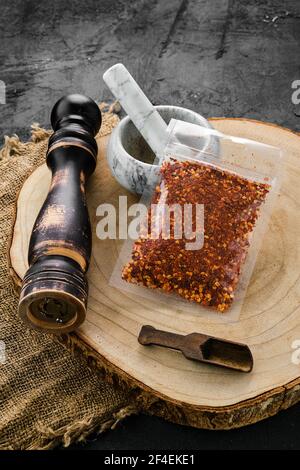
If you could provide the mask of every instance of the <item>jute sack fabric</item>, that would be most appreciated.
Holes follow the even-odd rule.
[[[44,162],[49,132],[33,124],[31,142],[21,143],[17,136],[5,137],[5,143],[0,153],[0,303],[0,449],[49,449],[61,444],[67,447],[71,442],[83,440],[91,432],[100,432],[113,427],[124,417],[136,411],[130,397],[130,392],[107,383],[100,378],[96,371],[91,371],[83,357],[74,356],[51,336],[27,329],[17,316],[18,297],[10,272],[8,251],[15,217],[17,196],[24,182],[34,169]],[[119,119],[110,109],[103,113],[102,135],[109,134]]]

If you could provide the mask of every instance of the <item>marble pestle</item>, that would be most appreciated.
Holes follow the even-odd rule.
[[[115,64],[106,71],[103,76],[104,81],[123,108],[157,157],[161,155],[166,144],[167,136],[166,129],[168,128],[166,123],[143,92],[139,86],[123,64]]]

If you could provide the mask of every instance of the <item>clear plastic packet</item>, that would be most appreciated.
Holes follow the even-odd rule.
[[[134,222],[135,231],[129,230],[129,238],[124,244],[110,280],[111,285],[138,296],[150,299],[155,305],[166,304],[173,310],[208,316],[218,315],[222,321],[237,321],[259,249],[280,184],[282,173],[282,149],[243,138],[225,135],[215,130],[172,119],[167,129],[168,138],[164,153],[154,163],[147,187],[136,210],[140,214],[139,223]]]

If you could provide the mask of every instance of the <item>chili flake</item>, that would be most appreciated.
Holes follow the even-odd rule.
[[[149,288],[161,289],[167,292],[175,292],[185,299],[209,306],[223,312],[231,306],[249,244],[249,238],[259,214],[260,206],[264,201],[270,188],[267,184],[251,181],[236,174],[201,163],[186,161],[182,162],[173,161],[162,164],[161,171],[161,185],[156,188],[148,212],[147,227],[141,228],[140,237],[134,244],[131,260],[123,267],[122,278],[128,282],[141,284]],[[146,235],[145,230],[149,232],[154,216],[152,206],[160,202],[162,195],[162,187],[166,205],[204,204],[204,244],[200,250],[186,250],[185,245],[188,240],[183,236],[180,240],[174,238],[174,227],[176,220],[176,213],[171,217],[169,238],[165,240],[161,233],[156,237]]]

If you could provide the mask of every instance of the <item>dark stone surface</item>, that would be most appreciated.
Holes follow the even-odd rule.
[[[212,431],[195,429],[176,425],[157,418],[140,415],[128,418],[119,425],[117,429],[110,431],[99,437],[95,436],[85,444],[71,446],[70,449],[95,450],[99,449],[111,451],[116,450],[137,450],[141,449],[152,450],[170,450],[174,449],[183,450],[273,450],[277,449],[284,450],[300,450],[300,406],[296,406],[260,423],[246,427],[229,431]]]
[[[82,92],[99,101],[112,99],[102,80],[102,75],[107,67],[117,62],[123,62],[132,73],[154,104],[174,104],[186,106],[207,116],[229,116],[253,118],[276,123],[300,131],[300,108],[291,102],[292,81],[300,78],[299,48],[300,42],[300,3],[296,0],[197,0],[72,0],[35,1],[31,0],[0,0],[1,14],[0,45],[0,79],[7,84],[7,105],[0,105],[0,136],[16,133],[23,138],[28,138],[30,122],[35,121],[48,128],[50,110],[54,102],[65,93]],[[213,432],[189,429],[167,423],[155,418],[141,416],[129,418],[116,430],[89,444],[85,448],[119,449],[220,448],[299,448],[300,436],[299,418],[300,406],[295,407],[265,422],[244,429],[227,432]]]
[[[22,137],[27,137],[29,124],[33,121],[48,126],[51,106],[63,94],[74,91],[85,93],[98,100],[108,99],[112,97],[102,80],[102,75],[108,66],[120,61],[126,64],[154,104],[175,104],[189,107],[207,116],[243,116],[277,123],[300,131],[300,120],[295,116],[296,106],[291,103],[291,82],[300,77],[299,51],[300,35],[300,4],[295,0],[239,0],[197,0],[130,0],[72,0],[35,1],[31,0],[0,0],[2,25],[0,32],[0,77],[7,85],[7,104],[0,106],[0,135],[16,132]]]

